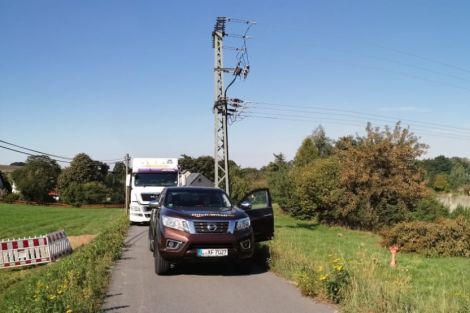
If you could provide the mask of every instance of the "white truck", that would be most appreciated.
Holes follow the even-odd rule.
[[[178,158],[132,158],[131,173],[126,176],[126,184],[130,187],[129,218],[130,222],[142,223],[150,221],[152,207],[157,204],[160,194],[164,187],[181,185],[181,181],[180,172],[178,166]]]

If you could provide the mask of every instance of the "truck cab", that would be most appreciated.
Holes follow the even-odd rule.
[[[166,187],[176,186],[180,185],[180,175],[178,167],[178,160],[175,158],[134,158],[132,161],[132,171],[127,178],[127,183],[131,188],[130,194],[129,217],[130,222],[141,223],[146,223],[150,221],[151,212],[153,207],[157,204],[162,190]]]

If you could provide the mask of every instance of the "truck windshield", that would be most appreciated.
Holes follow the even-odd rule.
[[[219,190],[176,190],[174,191],[168,191],[166,196],[164,205],[169,208],[180,208],[184,207],[185,209],[190,208],[201,209],[201,208],[213,210],[228,210],[232,206],[228,197],[225,193]]]
[[[178,183],[178,176],[176,172],[164,172],[160,173],[139,173],[134,176],[134,186],[160,186],[164,187],[171,186],[176,186]]]

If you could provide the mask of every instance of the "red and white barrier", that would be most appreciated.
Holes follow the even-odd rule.
[[[48,244],[48,240],[46,236],[25,239],[1,241],[0,244],[0,268],[6,268],[24,266],[51,262],[51,258]]]
[[[70,254],[72,250],[70,243],[66,235],[64,230],[60,231],[48,234],[47,236],[49,244],[49,247],[51,258],[53,261],[62,256]]]
[[[60,257],[72,253],[72,248],[64,230],[42,236],[13,240],[4,240],[0,241],[0,269],[48,263],[54,261]]]

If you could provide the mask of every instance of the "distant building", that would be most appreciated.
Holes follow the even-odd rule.
[[[6,176],[4,176],[0,175],[0,189],[5,190],[7,189],[7,182],[3,180],[6,179],[10,180],[11,186],[11,192],[15,193],[19,193],[13,181],[12,182],[11,173],[13,172],[17,169],[21,168],[21,166],[9,165],[0,165],[0,173],[1,173]]]
[[[7,165],[0,165],[0,172],[7,174],[9,174],[16,170],[17,169],[21,168],[21,166]]]
[[[214,183],[206,177],[200,173],[192,173],[188,171],[187,171],[182,174],[183,176],[183,185],[188,186],[210,187],[214,187]]]

